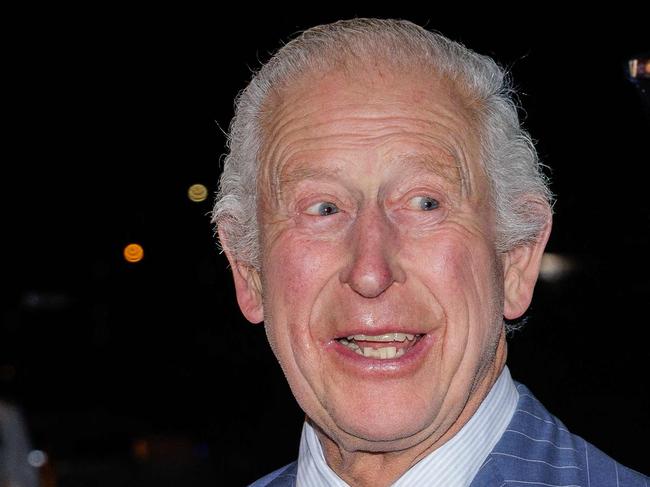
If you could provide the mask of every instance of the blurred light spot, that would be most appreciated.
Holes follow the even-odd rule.
[[[563,278],[574,270],[575,264],[570,258],[558,254],[550,253],[544,253],[541,264],[540,275],[540,279],[548,281],[555,281]]]
[[[145,461],[149,460],[150,456],[150,446],[148,441],[142,439],[134,441],[132,447],[132,451],[133,455],[137,460],[145,462]]]
[[[634,80],[643,79],[650,79],[650,58],[638,58],[629,60],[628,65],[628,73],[630,77]]]
[[[126,246],[124,250],[124,257],[128,262],[135,263],[139,262],[143,258],[144,252],[142,246],[136,243],[133,243]]]
[[[200,202],[204,201],[207,197],[208,192],[206,187],[201,184],[194,184],[189,188],[188,192],[188,196],[191,201],[196,202]]]
[[[33,467],[37,468],[41,468],[46,464],[48,459],[46,453],[40,450],[32,450],[28,455],[27,459],[29,464]]]

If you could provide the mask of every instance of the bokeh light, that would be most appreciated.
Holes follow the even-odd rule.
[[[40,468],[44,466],[47,462],[48,458],[46,453],[40,450],[32,450],[28,455],[27,459],[29,464],[30,465],[35,468]]]
[[[540,271],[540,279],[547,281],[555,281],[564,278],[574,270],[575,266],[575,262],[569,257],[553,253],[547,252],[543,254]]]
[[[133,442],[132,447],[132,453],[135,458],[140,461],[148,461],[150,457],[150,446],[148,441],[143,439],[138,439]]]
[[[131,243],[125,247],[123,254],[126,261],[132,263],[137,263],[143,259],[144,253],[142,246],[136,243]]]
[[[188,192],[188,196],[191,201],[196,202],[200,202],[204,201],[207,197],[208,192],[206,187],[202,184],[194,184],[189,188]]]

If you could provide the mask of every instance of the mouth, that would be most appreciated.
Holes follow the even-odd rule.
[[[379,335],[369,335],[359,334],[338,338],[337,341],[341,344],[361,356],[368,358],[383,360],[397,359],[407,354],[420,340],[424,336],[421,334],[397,333],[387,333]]]

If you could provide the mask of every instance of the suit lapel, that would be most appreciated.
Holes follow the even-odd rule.
[[[289,465],[273,480],[267,484],[267,487],[295,487],[297,475],[297,462],[293,462],[293,463]]]
[[[490,455],[488,457],[481,467],[469,487],[501,487],[504,483],[504,477],[498,469],[494,460]]]

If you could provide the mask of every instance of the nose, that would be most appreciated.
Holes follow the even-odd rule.
[[[348,236],[349,248],[349,260],[340,275],[341,282],[350,286],[350,288],[360,295],[366,298],[374,298],[379,296],[383,293],[395,282],[404,282],[405,274],[399,263],[399,236],[395,227],[379,209],[365,210],[359,215]]]

